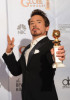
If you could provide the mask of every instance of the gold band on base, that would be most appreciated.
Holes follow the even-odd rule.
[[[55,63],[51,66],[54,68],[62,68],[66,66],[61,62],[57,63]]]

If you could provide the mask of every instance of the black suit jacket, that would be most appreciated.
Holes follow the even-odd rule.
[[[49,37],[45,37],[45,38],[38,42],[35,46],[31,51],[29,55],[28,62],[27,66],[26,67],[25,58],[25,51],[31,46],[29,45],[27,46],[23,52],[19,60],[17,62],[13,53],[11,55],[7,56],[5,52],[5,54],[3,54],[3,58],[9,69],[12,74],[16,76],[22,74],[23,78],[21,79],[23,79],[22,83],[23,81],[22,86],[22,99],[25,100],[58,100],[57,95],[55,88],[54,81],[55,69],[52,68],[53,61],[52,56],[50,52],[50,51],[53,46],[52,41],[47,38]],[[34,54],[35,50],[37,50],[40,52],[35,54]]]

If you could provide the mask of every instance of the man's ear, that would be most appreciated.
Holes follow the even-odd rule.
[[[47,32],[49,30],[49,26],[47,26],[46,29]]]

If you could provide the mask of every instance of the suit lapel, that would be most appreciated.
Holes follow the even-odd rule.
[[[28,64],[26,65],[28,65],[34,53],[35,49],[40,49],[38,48],[42,45],[39,43],[30,51],[28,59]]]
[[[30,44],[24,49],[23,53],[25,53],[26,50],[30,48]]]
[[[44,45],[44,44],[48,45],[47,44],[49,40],[48,37],[45,37],[45,38],[38,42],[30,52],[29,54],[28,61],[27,67],[34,53],[35,49],[40,50],[38,49]]]
[[[25,60],[25,66],[26,64],[25,54],[26,50],[30,48],[30,43],[24,50],[22,53],[23,56]]]

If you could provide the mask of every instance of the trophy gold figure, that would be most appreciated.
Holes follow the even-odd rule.
[[[54,50],[55,62],[52,67],[54,68],[63,67],[64,67],[64,63],[63,65],[62,61],[59,60],[57,56],[56,58],[56,53],[58,50],[59,45],[60,47],[60,42],[62,42],[58,39],[60,36],[60,31],[58,30],[53,30],[53,37],[56,39],[53,41],[54,45]]]

